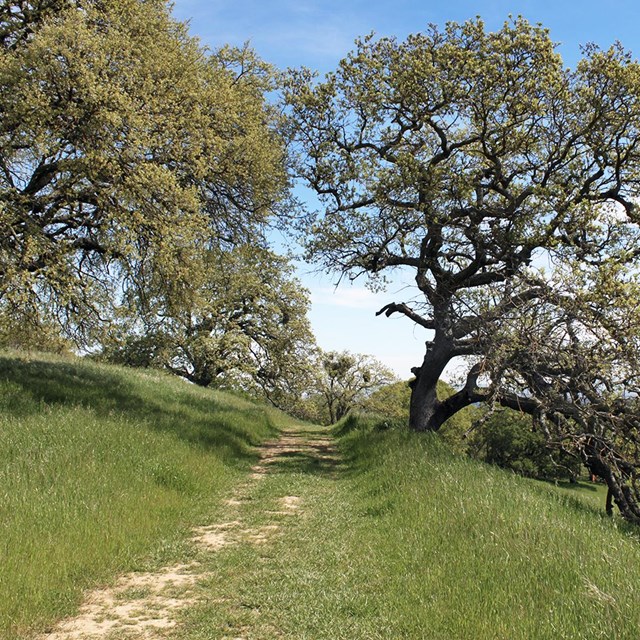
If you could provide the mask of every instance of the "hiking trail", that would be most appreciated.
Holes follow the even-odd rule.
[[[325,431],[298,426],[282,431],[278,439],[265,442],[259,449],[259,460],[249,475],[224,502],[222,510],[223,519],[193,528],[191,541],[198,551],[195,560],[164,567],[152,572],[137,572],[121,576],[114,585],[89,592],[76,616],[61,621],[37,640],[114,640],[124,638],[152,640],[180,636],[180,620],[188,610],[203,600],[212,598],[206,584],[225,579],[208,568],[210,556],[241,545],[267,545],[296,519],[313,507],[300,492],[282,490],[282,480],[276,484],[279,490],[267,500],[256,498],[265,479],[275,474],[283,475],[285,487],[295,488],[295,475],[307,470],[331,475],[340,462],[333,440]],[[238,630],[238,635],[229,635],[228,630],[221,630],[221,638],[243,639],[242,630]],[[219,604],[227,607],[242,606],[241,602],[235,603],[226,601]]]

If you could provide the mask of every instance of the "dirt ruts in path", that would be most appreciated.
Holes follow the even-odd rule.
[[[276,464],[282,466],[288,462],[306,460],[307,463],[313,462],[327,468],[335,465],[338,461],[338,455],[331,437],[319,435],[315,432],[287,430],[282,432],[279,439],[264,443],[261,448],[260,462],[252,468],[252,478],[257,479],[270,471],[271,465]]]
[[[47,633],[39,636],[37,640],[111,640],[130,638],[152,640],[170,637],[179,612],[196,603],[203,592],[198,590],[198,583],[213,576],[204,570],[200,561],[161,568],[152,572],[138,572],[123,576],[112,586],[89,592],[77,615],[62,621]],[[314,464],[329,468],[337,462],[337,455],[331,438],[307,431],[290,429],[282,432],[277,440],[269,441],[260,446],[260,460],[252,469],[248,480],[239,485],[230,497],[225,500],[225,520],[194,528],[191,541],[206,553],[217,553],[229,545],[248,544],[267,544],[282,526],[286,526],[286,519],[279,518],[278,523],[249,527],[241,516],[242,506],[246,505],[256,484],[268,474],[287,468],[288,464]],[[276,516],[297,516],[304,508],[304,501],[300,496],[286,495],[277,498],[277,508],[266,513]]]

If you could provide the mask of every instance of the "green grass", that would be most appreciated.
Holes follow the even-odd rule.
[[[540,484],[549,488],[552,492],[561,494],[567,497],[594,507],[599,511],[603,511],[605,508],[607,492],[607,486],[603,483],[595,483],[582,480],[573,483],[566,481],[556,482],[541,482]]]
[[[201,573],[197,603],[180,613],[180,624],[170,632],[174,640],[218,640],[240,637],[250,640],[518,640],[597,639],[636,640],[640,635],[640,536],[637,530],[604,515],[602,487],[587,484],[565,487],[533,481],[452,454],[437,436],[420,435],[394,428],[380,430],[376,419],[351,417],[334,430],[341,456],[338,462],[289,451],[262,479],[246,483],[247,469],[256,456],[253,446],[289,422],[280,414],[230,396],[202,390],[161,374],[128,371],[72,360],[0,356],[0,638],[27,638],[78,607],[83,589],[113,580],[118,573],[198,560]],[[244,528],[279,527],[265,544],[242,542],[209,554],[186,541],[190,526],[238,519]],[[295,515],[281,513],[281,497],[299,496],[301,509]],[[242,484],[245,498],[235,507],[221,501]],[[298,425],[311,438],[323,430]]]
[[[396,430],[379,431],[357,427],[343,430],[340,445],[344,459],[342,466],[327,465],[302,457],[286,459],[256,487],[242,518],[253,526],[275,521],[266,511],[276,509],[277,496],[299,494],[305,512],[289,521],[269,545],[229,547],[207,560],[213,577],[207,587],[208,600],[188,612],[175,638],[194,640],[241,637],[251,640],[357,640],[434,639],[505,640],[610,638],[636,640],[640,635],[640,541],[636,531],[602,515],[602,510],[555,489],[482,464],[453,456],[438,438]]]
[[[369,549],[368,571],[385,577],[381,603],[394,612],[386,637],[436,638],[636,638],[640,636],[640,612],[637,602],[640,579],[640,541],[637,532],[603,515],[602,504],[593,506],[567,494],[466,459],[453,457],[436,438],[407,432],[354,431],[343,440],[344,449],[358,470],[353,482],[360,522],[370,522],[361,528],[361,538]]]
[[[83,360],[0,353],[0,638],[33,637],[33,633],[77,609],[84,589],[113,579],[117,573],[160,564],[189,547],[185,542],[190,527],[210,518],[223,496],[256,458],[254,446],[273,433],[284,418],[274,411],[228,395],[200,389],[178,379],[153,372],[141,372],[94,364]]]

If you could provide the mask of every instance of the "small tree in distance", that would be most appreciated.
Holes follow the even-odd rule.
[[[325,414],[325,421],[334,424],[346,416],[349,411],[362,405],[373,392],[393,382],[396,378],[392,371],[386,367],[379,361],[371,356],[360,354],[353,354],[347,351],[320,352],[319,361],[318,395]]]

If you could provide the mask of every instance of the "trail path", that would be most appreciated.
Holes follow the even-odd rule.
[[[37,640],[95,640],[184,638],[201,637],[198,632],[190,633],[183,623],[203,602],[209,610],[213,603],[228,612],[246,607],[239,595],[215,599],[210,586],[226,579],[216,567],[216,555],[247,546],[267,548],[275,538],[313,507],[299,489],[302,484],[295,479],[306,472],[328,477],[334,476],[340,462],[332,439],[323,431],[301,428],[284,430],[277,440],[266,442],[260,449],[260,458],[248,477],[224,502],[221,519],[193,529],[192,541],[198,550],[194,560],[165,567],[153,572],[129,574],[121,577],[113,586],[89,593],[77,616],[64,620]],[[206,637],[243,640],[246,628],[234,629],[228,614],[219,630],[209,628]],[[265,489],[265,480],[278,474],[278,479]]]

